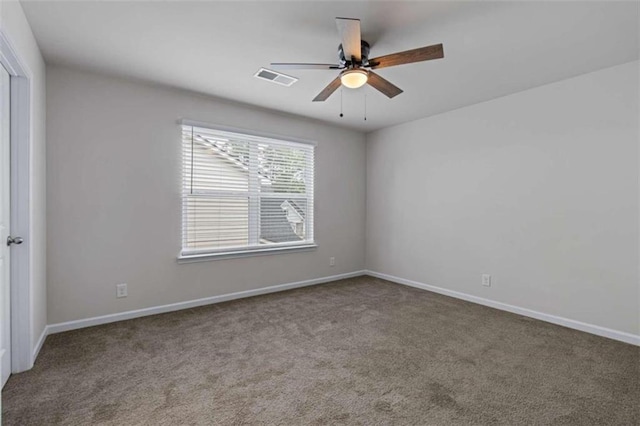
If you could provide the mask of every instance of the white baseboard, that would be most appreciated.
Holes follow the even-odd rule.
[[[83,319],[48,325],[46,328],[47,335],[88,327],[120,321],[146,316],[175,311],[249,297],[278,292],[355,277],[365,275],[365,271],[356,271],[354,272],[318,278],[256,289],[215,296],[194,300],[141,309]],[[45,338],[41,338],[43,342]]]
[[[49,325],[45,326],[33,350],[32,355],[31,365],[32,367],[45,341],[48,334],[50,334],[49,331]]]
[[[616,340],[638,346],[640,346],[640,336],[574,320],[524,308],[471,295],[464,293],[430,285],[394,276],[367,270],[366,275],[409,286],[456,298],[501,310],[540,320],[573,329]]]

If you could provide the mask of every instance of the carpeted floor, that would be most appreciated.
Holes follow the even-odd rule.
[[[640,348],[367,276],[355,279],[58,334],[49,336],[32,371],[12,376],[2,393],[4,425],[91,424],[134,425],[220,424],[309,425],[363,424],[368,425],[501,425],[637,425],[639,421],[640,379]]]

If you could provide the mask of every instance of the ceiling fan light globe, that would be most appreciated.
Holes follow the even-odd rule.
[[[342,85],[348,88],[355,89],[361,87],[367,83],[368,78],[368,74],[366,70],[358,69],[354,69],[352,70],[348,70],[343,72],[340,77]]]

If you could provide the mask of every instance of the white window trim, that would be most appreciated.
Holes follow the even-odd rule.
[[[178,124],[180,125],[206,128],[235,133],[239,133],[251,137],[274,139],[280,141],[284,141],[293,142],[297,144],[306,144],[314,146],[318,145],[316,141],[299,138],[264,132],[259,132],[254,130],[221,125],[213,123],[183,119],[179,119]]]
[[[177,259],[179,263],[187,263],[238,258],[298,252],[304,252],[316,250],[318,246],[315,242],[311,243],[299,243],[279,246],[275,246],[250,248],[242,248],[237,250],[229,249],[225,249],[218,252],[209,250],[202,253],[184,254],[180,253]]]
[[[181,264],[228,259],[278,254],[313,251],[319,247],[315,239],[315,229],[313,230],[313,240],[309,240],[299,243],[276,243],[266,246],[261,246],[254,242],[249,246],[244,246],[236,248],[210,249],[187,251],[181,250],[177,257],[177,262]],[[268,133],[198,121],[181,119],[177,122],[181,126],[188,126],[208,128],[224,132],[238,133],[248,137],[272,139],[282,142],[291,142],[297,144],[305,144],[317,147],[317,142],[309,140],[289,137],[277,134]],[[273,197],[285,195],[289,195],[293,198],[307,199],[299,194],[273,194]],[[204,191],[203,195],[211,195],[218,191]],[[315,211],[315,181],[314,183],[313,206]],[[233,196],[228,191],[224,196]],[[269,197],[269,194],[262,194],[263,197]],[[315,180],[315,166],[313,179]],[[315,218],[312,226],[315,227]]]

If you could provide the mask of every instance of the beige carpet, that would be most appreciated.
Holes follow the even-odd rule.
[[[4,425],[91,424],[134,425],[221,424],[316,425],[326,424],[407,425],[522,425],[638,425],[640,348],[373,278],[363,277],[329,284],[96,327],[49,336],[32,371],[12,376],[2,393]]]

